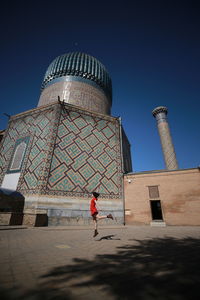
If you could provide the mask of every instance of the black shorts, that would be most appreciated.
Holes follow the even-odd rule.
[[[93,220],[96,220],[96,216],[98,215],[98,212],[95,212],[92,216]]]

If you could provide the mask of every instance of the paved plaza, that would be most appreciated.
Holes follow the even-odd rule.
[[[176,226],[157,227],[143,226],[105,226],[99,227],[99,234],[96,238],[92,238],[93,232],[93,227],[40,227],[30,228],[17,226],[13,227],[0,226],[0,267],[1,299],[43,299],[94,299],[104,299],[167,300],[198,299],[200,280],[200,227]]]

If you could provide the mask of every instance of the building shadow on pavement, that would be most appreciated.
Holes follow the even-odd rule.
[[[154,239],[138,241],[133,240],[133,245],[129,244],[119,248],[116,254],[111,254],[97,255],[94,260],[74,259],[74,264],[56,268],[44,276],[48,279],[48,284],[54,285],[68,282],[68,288],[72,290],[84,287],[92,287],[96,289],[101,287],[103,292],[108,292],[117,299],[135,299],[139,300],[150,299],[160,299],[165,300],[174,299],[195,299],[199,293],[200,275],[200,240],[192,238],[179,239],[171,238],[164,238],[160,239]]]
[[[79,299],[79,294],[81,299],[100,299],[103,295],[107,299],[113,299],[160,300],[192,300],[196,299],[199,293],[200,279],[200,239],[188,238],[178,239],[167,237],[169,238],[162,238],[139,240],[129,240],[129,244],[116,248],[116,252],[112,254],[97,255],[91,260],[75,258],[73,264],[55,268],[41,278],[43,282],[37,291],[31,291],[19,299],[28,299],[35,295],[34,299]],[[77,292],[83,290],[79,293]]]

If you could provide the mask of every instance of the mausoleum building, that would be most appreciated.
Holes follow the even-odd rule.
[[[0,158],[0,179],[1,187],[5,189],[16,190],[25,197],[23,224],[33,224],[38,216],[47,216],[49,225],[87,224],[90,222],[89,203],[93,190],[101,194],[101,203],[104,213],[112,212],[117,223],[124,224],[123,173],[132,171],[130,151],[130,145],[121,124],[121,119],[110,115],[112,103],[112,86],[111,79],[105,68],[95,57],[79,52],[65,54],[58,57],[50,64],[44,77],[40,99],[37,107],[30,110],[11,117],[1,143]]]

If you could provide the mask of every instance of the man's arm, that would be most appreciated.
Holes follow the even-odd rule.
[[[100,204],[96,202],[98,201],[95,201],[97,210],[100,211],[101,209],[100,205],[98,205]]]

